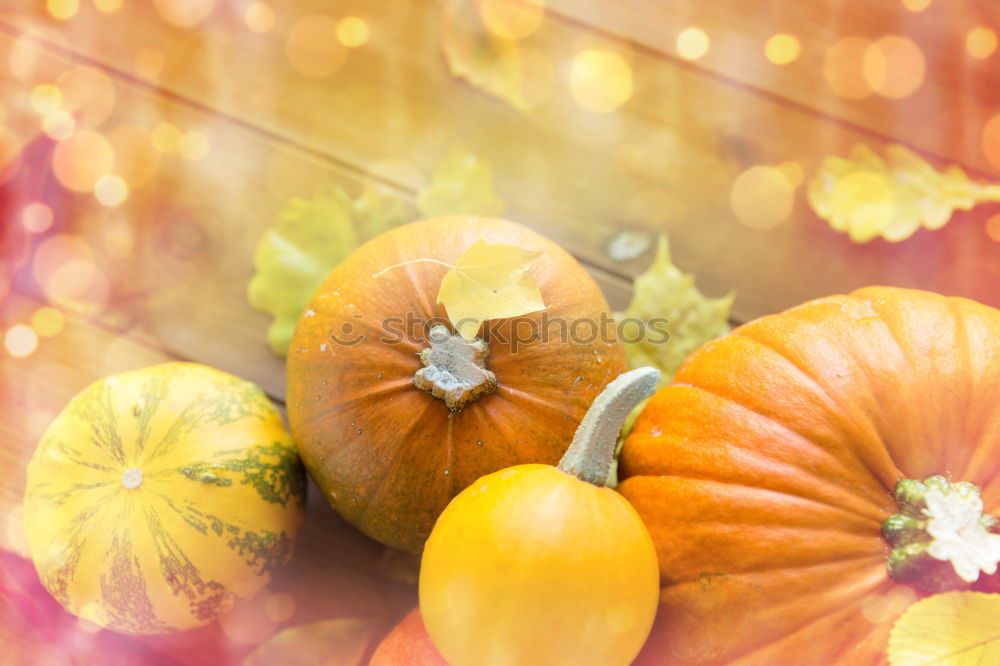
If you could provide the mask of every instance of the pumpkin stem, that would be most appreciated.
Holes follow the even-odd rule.
[[[1000,558],[1000,534],[994,534],[998,519],[983,512],[984,507],[978,486],[965,482],[950,482],[941,476],[932,476],[922,481],[903,479],[897,485],[894,493],[901,511],[883,522],[882,534],[893,547],[888,559],[889,576],[900,582],[916,585],[931,593],[967,588],[979,579],[980,573],[996,574]]]
[[[559,469],[597,486],[606,486],[610,466],[613,460],[615,447],[625,419],[637,404],[655,392],[661,374],[656,368],[641,367],[622,374],[605,387],[588,410],[576,431],[572,442],[558,465]]]
[[[458,411],[484,393],[491,393],[497,388],[496,375],[485,367],[485,359],[489,351],[488,345],[480,337],[468,342],[459,335],[452,334],[445,325],[435,325],[429,332],[430,347],[423,349],[419,355],[424,366],[414,374],[414,384],[417,388],[428,391],[434,396],[444,401],[450,410]]]

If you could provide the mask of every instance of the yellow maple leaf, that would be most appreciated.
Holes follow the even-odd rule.
[[[483,320],[514,317],[544,309],[545,305],[536,282],[525,270],[542,254],[510,245],[492,244],[477,239],[459,258],[443,279],[438,293],[437,302],[444,305],[450,320],[460,335],[467,340],[474,339]]]
[[[888,644],[889,663],[893,666],[973,666],[983,664],[1000,664],[1000,600],[1000,595],[974,592],[949,592],[928,597],[910,606],[896,622],[891,631]]]
[[[955,210],[969,210],[980,202],[1000,200],[1000,186],[973,182],[961,169],[954,165],[940,172],[904,146],[896,144],[887,146],[884,159],[866,146],[858,144],[853,149],[849,160],[835,155],[826,157],[809,185],[807,196],[810,205],[816,214],[827,221],[833,229],[846,232],[854,242],[865,243],[879,235],[889,241],[901,241],[913,235],[919,228],[938,229],[946,224]]]
[[[624,311],[615,314],[621,325],[625,347],[630,367],[654,366],[661,370],[661,385],[667,385],[686,357],[703,344],[729,332],[728,317],[735,293],[715,299],[706,297],[696,288],[693,275],[684,273],[672,263],[666,236],[661,235],[655,260],[650,268],[635,279],[632,301]],[[630,321],[642,326],[642,338],[632,342]],[[664,327],[669,336],[666,340],[662,334]]]

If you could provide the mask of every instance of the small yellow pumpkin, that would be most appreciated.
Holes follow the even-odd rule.
[[[287,561],[303,517],[304,474],[280,414],[257,386],[234,376],[196,363],[168,363],[99,379],[73,398],[45,432],[28,466],[24,508],[25,526],[32,557],[43,584],[66,609],[102,626],[130,634],[162,633],[203,625],[267,584],[273,572]]]
[[[419,584],[420,609],[429,635],[446,660],[454,666],[535,666],[539,664],[572,664],[576,666],[626,666],[635,658],[650,631],[657,608],[659,579],[655,547],[637,512],[620,494],[604,486],[621,426],[632,407],[654,391],[660,373],[648,367],[620,375],[600,394],[584,418],[558,468],[539,464],[517,465],[482,477],[453,499],[436,522],[423,552]]]

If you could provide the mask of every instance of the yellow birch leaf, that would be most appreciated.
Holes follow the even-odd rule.
[[[661,370],[661,385],[668,384],[685,358],[704,343],[726,334],[729,330],[728,319],[734,293],[715,299],[704,296],[694,284],[694,276],[684,273],[671,262],[667,237],[661,235],[655,260],[650,268],[635,279],[632,301],[624,311],[616,314],[630,367],[654,366]]]
[[[949,220],[955,210],[969,210],[979,203],[1000,200],[1000,186],[974,182],[956,165],[939,172],[915,153],[904,146],[896,144],[886,147],[885,160],[865,145],[858,144],[853,149],[849,159],[836,156],[827,156],[809,185],[807,196],[810,205],[816,214],[827,221],[834,230],[846,232],[853,242],[864,243],[880,236],[891,243],[911,237],[921,226],[933,230],[943,227]]]
[[[478,240],[459,257],[454,266],[443,278],[437,299],[438,303],[444,304],[449,318],[459,334],[468,341],[474,339],[483,321],[492,319],[514,317],[544,309],[545,305],[536,282],[525,270],[542,254],[509,245],[491,244]]]
[[[949,592],[928,597],[910,606],[896,622],[891,631],[888,643],[888,658],[891,666],[976,666],[988,664],[1000,664],[1000,595],[975,592]]]

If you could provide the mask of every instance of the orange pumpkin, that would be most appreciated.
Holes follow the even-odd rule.
[[[380,643],[373,654],[368,666],[449,666],[447,662],[434,645],[427,632],[418,607],[414,608],[398,623]]]
[[[620,492],[633,504],[648,526],[657,548],[662,584],[659,617],[639,664],[884,664],[887,635],[895,618],[920,595],[940,589],[996,586],[997,535],[990,515],[1000,510],[1000,311],[965,299],[895,288],[871,287],[846,296],[824,298],[748,324],[701,348],[648,404],[626,440],[620,460]],[[962,525],[947,522],[961,514]]]
[[[288,417],[302,460],[330,503],[350,522],[383,544],[419,552],[438,515],[454,495],[484,474],[519,463],[556,463],[591,401],[607,383],[627,368],[622,347],[614,338],[608,306],[596,284],[567,252],[525,227],[498,219],[450,216],[400,227],[369,241],[338,266],[315,293],[299,321],[287,360]],[[511,319],[487,323],[485,367],[495,375],[496,385],[456,409],[413,383],[422,366],[420,352],[427,347],[427,323],[445,321],[445,309],[434,301],[447,267],[432,263],[412,263],[373,277],[387,267],[424,257],[453,265],[460,255],[479,239],[543,253],[527,270],[539,286],[547,310]]]

